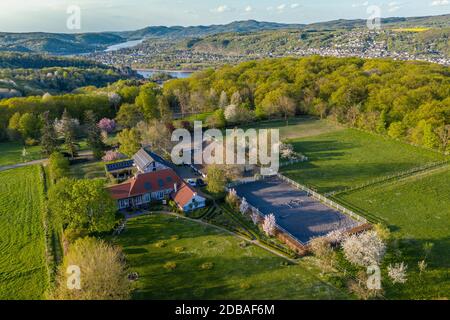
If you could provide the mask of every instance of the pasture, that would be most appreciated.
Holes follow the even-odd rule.
[[[308,186],[322,193],[338,191],[361,184],[370,180],[413,168],[432,162],[444,160],[444,155],[416,147],[390,139],[351,129],[346,129],[329,133],[297,139],[289,141],[294,145],[296,151],[306,155],[310,161],[296,164],[282,168],[282,173],[295,181]]]
[[[241,126],[242,129],[280,129],[280,140],[296,139],[319,135],[343,130],[343,128],[339,126],[326,121],[318,119],[314,117],[305,117],[307,116],[290,119],[289,121],[289,125],[286,125],[286,121],[280,120],[256,122],[246,126]]]
[[[388,256],[388,262],[397,262],[404,261],[408,264],[409,280],[403,289],[399,286],[392,286],[388,288],[395,298],[405,298],[424,299],[450,297],[450,283],[449,279],[450,259],[449,251],[450,245],[450,166],[420,174],[397,181],[377,185],[353,192],[341,194],[337,198],[365,212],[376,217],[390,227],[396,240],[394,249]],[[418,262],[425,259],[429,269],[424,273],[420,274],[418,267]],[[426,245],[432,243],[432,249],[427,254]]]
[[[4,166],[41,159],[42,157],[41,151],[41,147],[39,146],[25,147],[27,154],[24,158],[22,154],[24,147],[21,143],[13,142],[2,142],[0,145],[0,166]]]
[[[289,265],[288,261],[230,235],[208,226],[170,216],[160,215],[152,215],[135,218],[128,221],[126,231],[114,241],[124,248],[130,271],[139,273],[139,279],[135,284],[134,299],[168,299],[172,300],[189,299],[209,300],[214,299],[347,299],[348,295],[317,278],[318,270],[303,260],[300,265]]]
[[[42,299],[48,286],[49,278],[45,255],[45,238],[43,218],[44,186],[40,174],[40,166],[34,166],[0,172],[0,280],[0,299]]]

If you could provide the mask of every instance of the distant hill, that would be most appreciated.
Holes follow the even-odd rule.
[[[171,27],[161,26],[153,26],[133,31],[72,34],[38,33],[0,33],[0,51],[26,52],[45,53],[58,55],[81,54],[104,50],[109,46],[130,40],[149,38],[192,38],[209,36],[226,33],[250,33],[264,31],[287,30],[340,30],[360,28],[366,26],[366,20],[340,20],[316,23],[307,25],[301,24],[288,24],[268,22],[261,22],[253,20],[237,21],[225,25],[193,26],[188,27],[176,26]],[[423,27],[438,28],[450,26],[450,15],[404,18],[388,18],[382,19],[382,24],[391,27]]]
[[[198,26],[183,27],[179,26],[170,27],[160,26],[154,26],[135,31],[121,33],[121,35],[127,37],[127,38],[140,39],[148,37],[170,37],[174,38],[193,37],[198,37],[230,32],[241,33],[251,32],[267,30],[292,29],[301,29],[306,25],[298,24],[287,24],[268,22],[261,22],[253,20],[249,20],[247,21],[236,21],[228,24],[222,25]]]

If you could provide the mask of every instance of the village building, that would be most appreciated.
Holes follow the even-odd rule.
[[[181,211],[187,212],[202,208],[206,206],[206,199],[198,194],[191,186],[178,176],[174,170],[170,168],[167,162],[157,155],[145,149],[141,149],[135,155],[132,160],[107,167],[107,170],[116,170],[123,173],[124,167],[128,169],[131,163],[137,170],[135,176],[123,183],[107,188],[113,199],[117,201],[118,210],[123,210],[133,208],[138,208],[160,201],[167,199],[173,199]]]

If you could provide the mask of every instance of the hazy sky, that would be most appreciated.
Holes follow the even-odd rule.
[[[412,16],[433,15],[450,13],[450,0],[275,0],[165,0],[0,0],[0,31],[16,32],[29,31],[74,32],[66,28],[66,22],[68,17],[67,8],[74,4],[81,8],[81,29],[77,32],[96,31],[131,30],[153,25],[203,25],[227,23],[236,20],[257,19],[255,20],[293,23],[307,23],[332,20],[342,18],[347,19],[368,17],[367,10],[368,6],[375,5],[380,6],[382,17],[401,16]]]

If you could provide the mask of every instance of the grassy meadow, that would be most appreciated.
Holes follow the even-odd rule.
[[[393,140],[352,129],[346,129],[298,139],[290,139],[296,150],[309,157],[309,161],[282,168],[283,174],[301,183],[309,186],[323,193],[338,191],[364,183],[376,178],[386,176],[420,166],[427,163],[444,160],[444,156],[440,154]]]
[[[130,271],[139,273],[139,279],[135,284],[134,299],[198,299],[202,300],[229,299],[348,299],[347,294],[317,278],[319,271],[305,261],[298,265],[289,265],[286,260],[253,245],[243,244],[242,240],[213,228],[189,221],[163,215],[152,215],[132,219],[128,222],[126,231],[114,241],[124,248]]]
[[[404,285],[391,285],[387,287],[388,293],[396,298],[421,299],[450,298],[450,254],[450,166],[403,179],[399,181],[377,185],[353,192],[341,194],[338,198],[357,207],[362,211],[377,217],[393,230],[394,245],[387,257],[386,263],[394,263],[404,261],[408,264],[408,282]],[[421,274],[418,267],[418,261],[426,260],[428,267],[426,271]],[[432,247],[429,252],[425,249],[430,243]]]
[[[20,143],[14,142],[4,142],[0,144],[0,166],[4,166],[41,159],[42,158],[41,147],[39,146],[25,147],[28,153],[26,157],[22,157],[22,154],[24,146]]]
[[[45,238],[43,222],[43,216],[44,186],[40,174],[40,166],[35,166],[0,172],[0,291],[0,299],[43,299],[49,280],[45,254]]]

